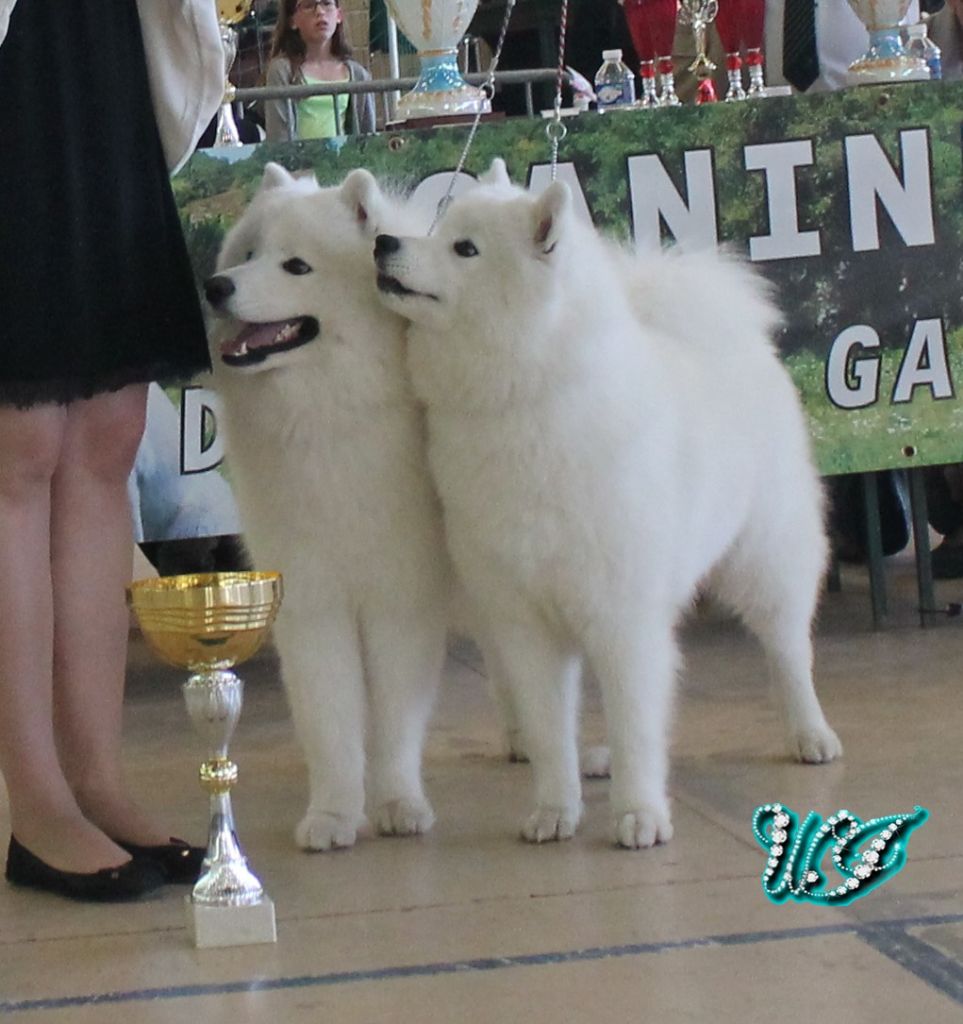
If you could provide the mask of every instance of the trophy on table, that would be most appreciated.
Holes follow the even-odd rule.
[[[420,64],[420,74],[413,89],[400,98],[397,109],[398,121],[446,116],[491,113],[490,99],[482,89],[469,85],[462,76],[457,59],[457,48],[474,15],[478,0],[386,0],[388,11],[408,40],[415,46]]]
[[[724,99],[726,103],[744,100],[747,96],[742,80],[743,63],[741,54],[742,32],[742,0],[718,0],[718,8],[716,18],[716,27],[724,50],[728,84]]]
[[[900,23],[906,15],[911,0],[849,0],[850,6],[863,23],[869,33],[870,41],[868,50],[848,67],[848,78],[851,84],[868,84],[923,80],[929,80],[930,74],[925,61],[908,53],[901,38]]]
[[[196,731],[207,740],[209,755],[200,768],[201,785],[210,793],[210,823],[207,850],[200,876],[187,900],[188,919],[196,947],[232,946],[276,941],[274,905],[247,864],[236,835],[230,792],[237,778],[238,768],[228,757],[228,746],[242,708],[243,684],[231,668],[255,655],[266,637],[282,600],[282,581],[279,573],[229,572],[165,577],[135,581],[129,588],[127,597],[149,647],[162,661],[192,673],[183,688],[188,712]]]
[[[233,103],[236,90],[228,78],[237,55],[238,43],[236,26],[247,18],[253,5],[253,0],[216,0],[225,67],[225,88],[223,100],[218,114],[215,132],[214,147],[242,146],[242,144],[234,116]]]
[[[629,23],[631,32],[634,19],[645,20],[650,38],[655,68],[658,73],[660,85],[659,106],[678,106],[682,104],[675,90],[672,53],[678,12],[678,0],[639,0],[638,4],[631,8],[626,4],[626,14],[633,16]]]
[[[639,71],[642,83],[642,94],[636,102],[636,107],[648,109],[660,106],[656,81],[656,57],[654,41],[644,0],[625,0],[624,13],[639,64]]]
[[[766,0],[740,0],[742,31],[742,40],[746,48],[745,62],[749,72],[749,87],[747,92],[748,98],[757,98],[767,96],[764,74],[764,62],[763,43],[766,12]]]
[[[696,57],[688,67],[689,71],[694,73],[698,81],[695,102],[699,105],[717,100],[714,84],[711,76],[716,67],[715,63],[708,57],[706,35],[709,24],[715,19],[718,9],[717,0],[681,0],[679,8],[679,17],[692,28],[696,50]]]

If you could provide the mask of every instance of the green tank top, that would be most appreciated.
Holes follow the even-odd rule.
[[[347,96],[338,97],[340,118],[336,117],[335,97],[327,95],[319,95],[304,98],[298,102],[298,137],[302,139],[329,138],[343,134],[344,115],[347,104]],[[329,84],[322,81],[304,76],[305,84]]]

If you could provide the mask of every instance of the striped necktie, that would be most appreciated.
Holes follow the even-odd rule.
[[[788,82],[800,91],[806,91],[819,76],[819,67],[816,42],[815,19],[815,0],[785,0],[783,47],[783,75]]]

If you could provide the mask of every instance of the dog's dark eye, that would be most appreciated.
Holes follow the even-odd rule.
[[[453,248],[455,253],[461,257],[472,257],[478,255],[478,250],[472,241],[468,239],[463,239],[454,243]]]
[[[249,250],[245,255],[244,262],[249,262],[254,256],[254,250]]]
[[[302,259],[295,257],[285,261],[281,267],[288,273],[295,275],[304,275],[312,272],[312,267]]]

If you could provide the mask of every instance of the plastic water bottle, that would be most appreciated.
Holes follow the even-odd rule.
[[[603,50],[603,62],[595,76],[594,80],[598,111],[600,112],[632,106],[635,101],[635,86],[634,75],[623,62],[621,49]]]
[[[907,26],[907,50],[910,55],[923,60],[929,69],[931,80],[942,79],[942,54],[940,48],[928,37],[927,24],[923,21]]]

